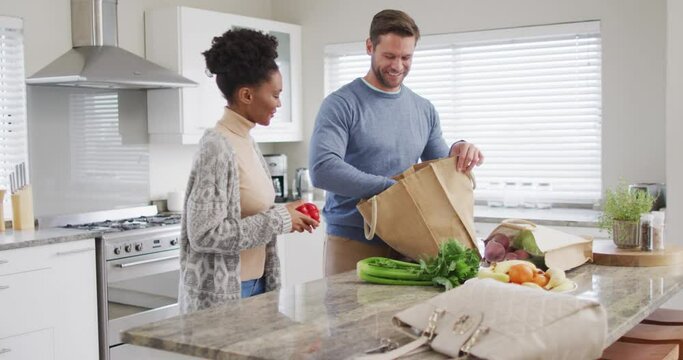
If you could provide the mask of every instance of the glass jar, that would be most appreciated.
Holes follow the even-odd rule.
[[[536,207],[540,209],[549,209],[552,207],[552,203],[550,199],[552,195],[552,188],[550,182],[538,182],[536,189]]]
[[[509,208],[514,208],[519,206],[521,202],[521,194],[517,182],[511,181],[506,181],[504,188],[504,200],[503,198],[504,207]]]
[[[660,211],[653,211],[652,227],[652,236],[653,250],[664,250],[664,228],[665,216],[664,212]]]
[[[488,200],[487,201],[487,205],[490,207],[503,207],[503,200],[504,188],[503,183],[495,181],[489,183],[487,187],[490,191]]]
[[[644,213],[646,214],[641,214],[640,221],[639,234],[638,232],[640,246],[642,251],[653,251],[653,229],[652,227],[653,215],[649,213]]]
[[[536,196],[534,184],[531,182],[522,182],[520,186],[520,192],[521,208],[536,208]]]

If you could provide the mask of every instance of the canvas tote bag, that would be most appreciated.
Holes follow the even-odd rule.
[[[359,202],[357,206],[364,220],[366,238],[371,239],[377,234],[391,247],[405,256],[416,259],[426,256],[431,257],[438,253],[439,244],[446,241],[450,238],[455,239],[468,248],[474,249],[478,253],[475,243],[476,236],[473,217],[475,181],[472,175],[456,171],[455,157],[418,163],[394,178],[398,182],[379,194]]]
[[[438,295],[428,300],[410,307],[396,314],[392,320],[393,324],[416,340],[383,354],[361,356],[356,358],[371,360],[388,360],[430,349],[455,358],[464,353],[488,360],[507,359],[531,360],[562,359],[573,360],[596,359],[601,356],[607,337],[607,318],[605,309],[599,302],[587,299],[504,283],[491,279],[471,279],[461,286]]]
[[[549,268],[557,268],[565,271],[572,269],[592,260],[592,249],[593,237],[586,235],[575,235],[560,231],[522,219],[505,219],[492,231],[490,236],[495,233],[503,233],[512,239],[524,230],[530,231],[534,238],[536,245],[544,257],[545,265]]]

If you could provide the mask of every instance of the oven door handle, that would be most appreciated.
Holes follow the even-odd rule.
[[[115,266],[122,268],[127,268],[131,267],[136,266],[153,263],[179,258],[178,254],[174,255],[168,256],[167,257],[148,259],[146,260],[136,261],[125,263],[118,264]]]

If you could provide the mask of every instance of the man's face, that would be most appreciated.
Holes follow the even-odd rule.
[[[384,35],[380,35],[376,46],[373,46],[370,38],[366,42],[367,53],[371,56],[371,68],[374,75],[379,84],[380,89],[386,91],[395,91],[399,90],[403,80],[409,72],[416,43],[415,36],[403,37],[394,33],[389,33]]]

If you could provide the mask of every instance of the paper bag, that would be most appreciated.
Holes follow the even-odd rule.
[[[502,233],[506,235],[515,243],[515,239],[522,231],[527,230],[531,232],[535,244],[540,252],[540,255],[544,256],[545,264],[548,268],[557,268],[565,271],[579,266],[588,261],[592,261],[592,245],[593,239],[589,236],[580,236],[567,233],[533,223],[529,221],[520,219],[506,219],[492,231],[489,237],[496,233]]]
[[[381,193],[370,198],[361,200],[357,206],[364,219],[365,235],[367,239],[372,239],[376,233],[390,246],[405,256],[415,259],[437,256],[439,244],[450,239],[455,239],[468,248],[473,249],[478,255],[478,250],[475,244],[476,235],[474,227],[473,211],[474,203],[473,190],[475,186],[473,176],[456,171],[454,157],[417,164],[395,177],[398,182]]]

